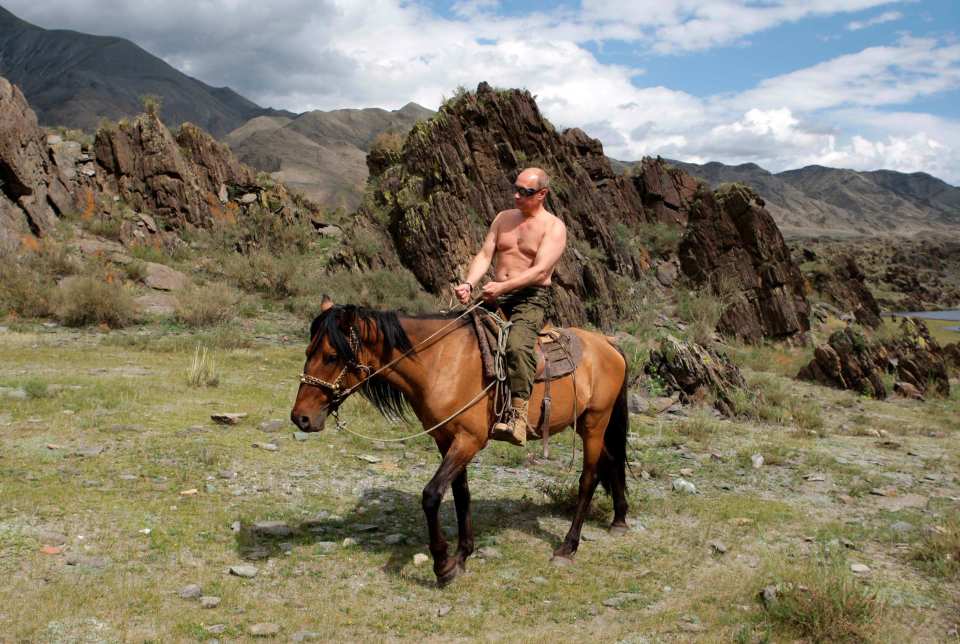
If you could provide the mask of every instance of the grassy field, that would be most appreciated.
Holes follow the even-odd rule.
[[[793,356],[769,357],[772,373],[747,370],[748,379],[766,392],[774,411],[731,422],[703,410],[631,418],[631,530],[625,537],[608,536],[611,501],[600,492],[574,567],[554,568],[547,561],[569,526],[569,492],[579,472],[570,466],[571,434],[554,437],[552,460],[541,462],[536,442],[525,451],[496,443],[482,453],[470,470],[478,548],[465,576],[446,589],[436,589],[430,563],[415,565],[414,555],[427,552],[419,493],[440,460],[428,437],[401,444],[372,443],[332,430],[299,441],[288,421],[261,429],[261,424],[288,418],[302,364],[303,337],[262,331],[250,320],[244,329],[195,333],[151,325],[107,333],[19,323],[0,330],[0,572],[0,641],[246,641],[264,624],[277,626],[277,641],[323,640],[696,641],[955,641],[960,612],[960,529],[956,520],[960,488],[960,396],[920,403],[897,400],[880,402],[795,382],[775,372]],[[389,426],[358,398],[345,405],[344,416],[353,429],[381,437],[401,436],[418,428]],[[188,376],[198,342],[210,347],[218,386],[190,386]],[[220,602],[210,609],[178,593],[192,583]],[[218,411],[249,414],[235,426],[216,425],[209,417]],[[292,533],[271,538],[253,524],[282,521]],[[671,483],[680,476],[696,485],[697,494],[674,493]],[[255,578],[231,576],[229,568],[243,563],[257,567]],[[442,511],[449,538],[456,536],[449,494]]]

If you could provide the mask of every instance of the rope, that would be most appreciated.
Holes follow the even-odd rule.
[[[379,438],[367,436],[351,430],[345,424],[341,424],[337,415],[337,429],[342,430],[354,435],[371,441],[394,442],[401,442],[427,434],[442,426],[473,405],[477,402],[498,382],[494,380],[476,395],[472,400],[448,417],[430,428],[408,436],[397,438]]]

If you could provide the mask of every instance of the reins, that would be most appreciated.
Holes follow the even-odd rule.
[[[394,359],[374,371],[372,367],[355,360],[344,365],[336,379],[331,383],[304,373],[300,373],[300,382],[307,385],[326,388],[332,390],[333,398],[327,406],[336,423],[336,428],[368,440],[387,442],[401,442],[427,434],[450,421],[480,400],[499,381],[495,379],[475,396],[472,400],[445,419],[429,428],[411,435],[398,438],[377,438],[364,435],[349,429],[339,416],[339,408],[343,401],[375,376],[390,368],[438,336],[443,337],[454,324],[471,313],[483,303],[477,297],[474,302],[459,315],[442,327]],[[365,372],[365,376],[353,386],[341,391],[340,384],[348,369],[357,369]],[[360,341],[355,329],[351,326],[349,342],[355,355],[359,356]]]

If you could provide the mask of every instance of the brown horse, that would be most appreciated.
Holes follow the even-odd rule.
[[[358,389],[387,418],[401,417],[409,406],[426,429],[438,425],[430,432],[443,457],[437,472],[423,490],[422,503],[427,523],[434,570],[442,587],[465,569],[465,562],[474,549],[466,466],[487,443],[494,414],[493,392],[477,397],[485,387],[477,339],[469,318],[449,314],[417,317],[351,306],[334,306],[326,300],[323,311],[312,323],[301,384],[291,414],[292,422],[303,432],[321,431],[329,414],[336,412],[343,399]],[[626,447],[629,417],[626,396],[627,370],[624,355],[603,336],[576,328],[583,345],[583,358],[574,375],[552,382],[551,435],[575,424],[583,444],[583,462],[575,516],[565,539],[552,555],[555,563],[570,563],[579,545],[581,528],[599,480],[615,501],[611,532],[626,532]],[[458,524],[458,548],[455,556],[449,556],[438,518],[442,497],[452,484]],[[531,399],[530,425],[536,427],[539,421],[544,386],[538,382]],[[475,398],[477,402],[456,413]]]

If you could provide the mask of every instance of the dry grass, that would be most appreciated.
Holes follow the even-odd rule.
[[[191,366],[187,371],[187,382],[190,387],[214,387],[218,385],[220,381],[220,377],[217,371],[216,363],[214,357],[209,353],[207,348],[197,345]]]
[[[178,321],[190,327],[204,327],[222,323],[229,320],[233,317],[239,297],[235,291],[226,285],[219,283],[213,283],[202,286],[183,290],[177,296],[177,305],[175,309],[175,316]]]

